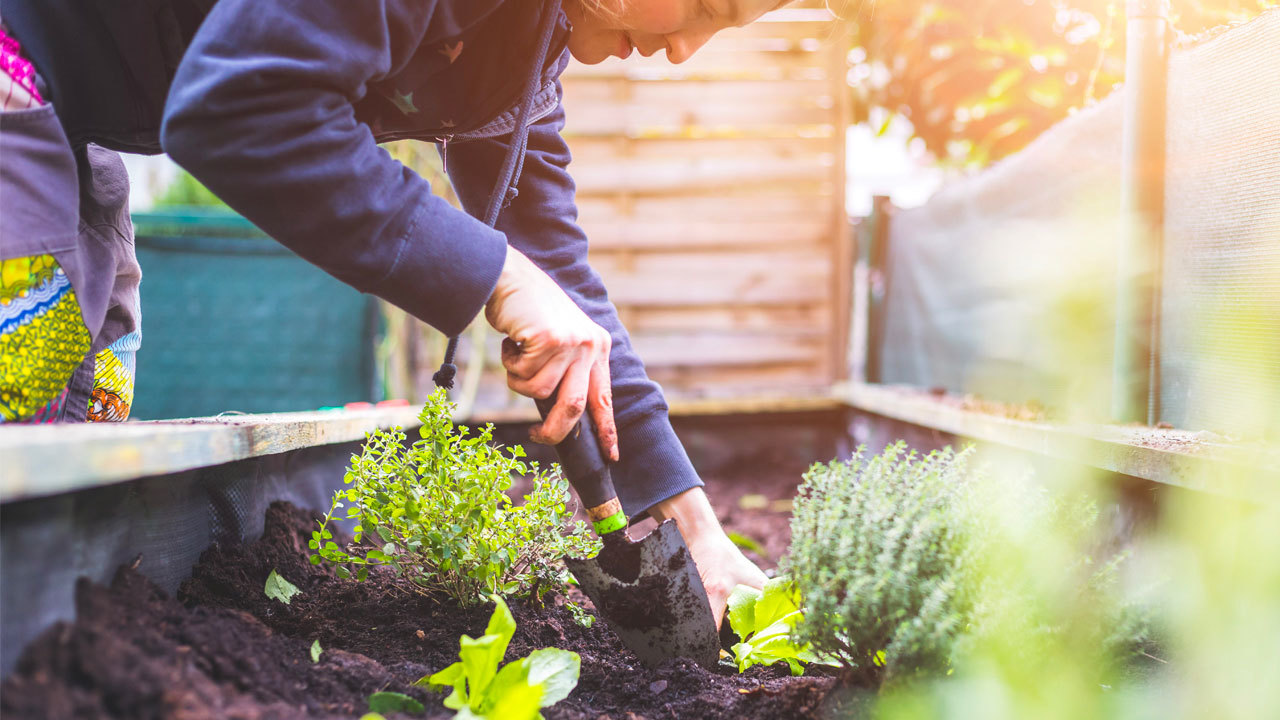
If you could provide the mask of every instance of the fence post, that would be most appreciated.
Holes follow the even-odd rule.
[[[886,266],[888,251],[889,226],[893,212],[893,204],[888,196],[874,196],[868,232],[864,234],[866,245],[859,250],[866,269],[866,352],[864,364],[865,382],[878,383],[882,381],[882,363],[884,328],[884,304],[887,294],[887,279]]]
[[[1128,0],[1126,4],[1126,51],[1121,197],[1123,226],[1119,241],[1112,399],[1113,420],[1154,424],[1158,419],[1158,375],[1159,299],[1162,262],[1167,68],[1169,43],[1168,0]]]

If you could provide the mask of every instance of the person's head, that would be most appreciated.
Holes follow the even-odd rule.
[[[768,11],[785,4],[791,0],[563,0],[564,9],[573,27],[568,47],[575,59],[588,64],[598,63],[610,56],[627,57],[633,48],[646,57],[665,49],[669,62],[680,63],[686,60],[714,34],[721,29],[748,24]]]

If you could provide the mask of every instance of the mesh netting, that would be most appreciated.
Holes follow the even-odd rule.
[[[1280,12],[1273,11],[1172,57],[1169,79],[1164,283],[1161,355],[1161,419],[1182,428],[1232,431],[1280,425],[1280,237]]]
[[[942,388],[955,393],[976,393],[1005,402],[1048,401],[1067,391],[1079,368],[1081,343],[1057,320],[1066,306],[1109,307],[1114,286],[1116,225],[1119,208],[1121,97],[1117,94],[1063,122],[1020,152],[979,175],[949,185],[922,207],[898,212],[889,222],[882,372],[883,382]],[[1099,335],[1110,345],[1110,326],[1104,326]]]
[[[1108,417],[1117,246],[1121,239],[1120,204],[1122,97],[1118,92],[1097,107],[1065,120],[1023,151],[983,173],[946,188],[923,207],[899,212],[890,222],[881,379],[1018,403],[1034,401],[1086,411],[1091,418]],[[1172,55],[1169,74],[1165,239],[1160,340],[1160,419],[1177,427],[1233,433],[1280,427],[1280,50],[1280,11],[1273,11]]]
[[[230,543],[255,540],[262,532],[267,505],[276,500],[287,500],[303,508],[328,509],[333,492],[342,486],[343,468],[351,453],[360,449],[359,442],[302,449],[238,462],[223,466],[137,480],[110,486],[0,505],[0,674],[7,674],[28,642],[54,622],[74,618],[74,584],[81,575],[99,583],[109,582],[117,567],[140,557],[138,569],[168,592],[173,592],[211,542]]]

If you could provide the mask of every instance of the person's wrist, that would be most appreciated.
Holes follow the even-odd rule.
[[[698,539],[705,539],[723,535],[723,531],[708,498],[701,486],[684,491],[657,503],[650,509],[650,513],[660,522],[669,519],[675,519],[687,542],[693,542]]]
[[[497,282],[489,298],[486,302],[486,306],[491,306],[502,301],[506,296],[510,294],[517,285],[519,276],[524,270],[520,261],[525,260],[524,256],[508,244],[504,263]]]

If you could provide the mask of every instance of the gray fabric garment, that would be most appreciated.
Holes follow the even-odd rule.
[[[0,237],[0,260],[43,254],[53,255],[71,282],[92,342],[90,353],[74,375],[61,420],[84,421],[93,380],[93,355],[140,327],[139,287],[141,272],[135,256],[133,231],[128,209],[129,180],[120,155],[91,144],[73,152],[51,104],[23,111],[0,113]]]

